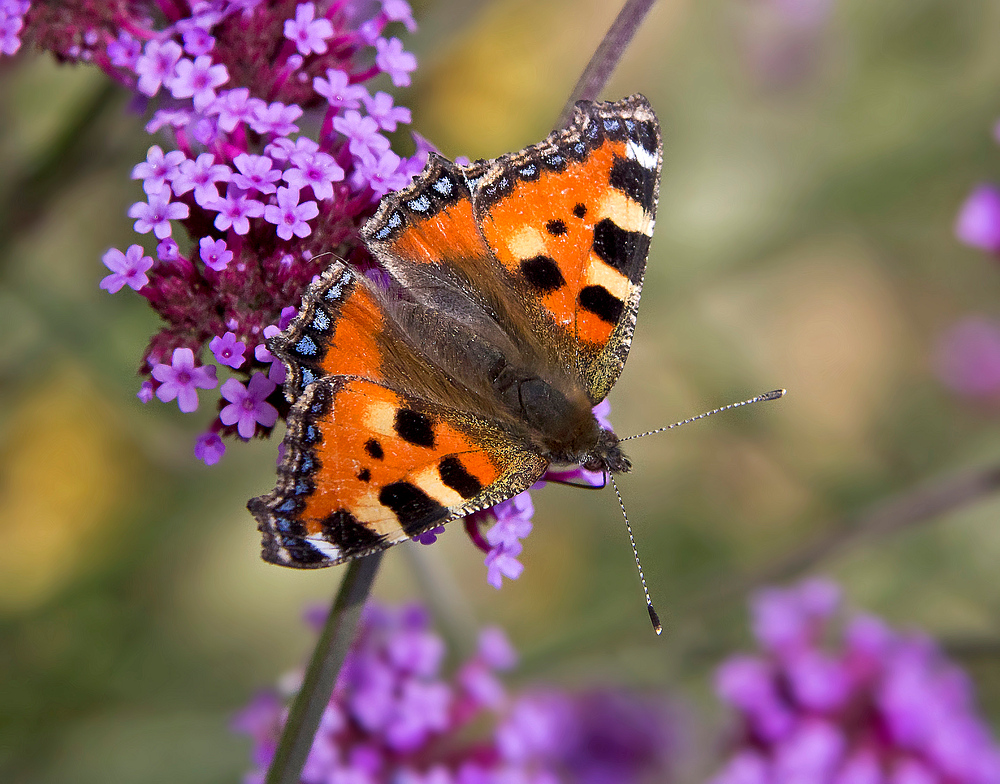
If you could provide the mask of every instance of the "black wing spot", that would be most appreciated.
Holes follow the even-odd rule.
[[[615,156],[610,173],[610,183],[613,188],[623,192],[632,200],[640,204],[647,213],[652,211],[654,207],[655,172],[648,169],[635,160]]]
[[[539,293],[546,294],[561,288],[566,282],[555,260],[548,256],[541,255],[521,261],[520,269],[527,282]]]
[[[361,481],[366,483],[370,481],[371,477],[371,473],[368,468],[364,468],[357,474],[357,478]]]
[[[582,203],[577,203],[573,209],[573,214],[576,218],[580,219],[584,218],[587,213],[587,207]]]
[[[628,277],[633,284],[637,284],[641,281],[649,246],[649,237],[643,233],[628,231],[620,227],[607,217],[595,225],[593,250],[607,264]]]
[[[596,285],[590,285],[581,290],[578,300],[581,308],[596,315],[601,320],[611,324],[617,324],[624,307],[624,303],[608,291],[604,286]]]
[[[397,434],[404,440],[412,444],[428,448],[433,448],[435,443],[432,420],[424,414],[410,409],[401,409],[396,412],[394,427]]]
[[[546,222],[546,229],[551,235],[556,236],[564,235],[567,231],[566,225],[562,220],[556,219]]]
[[[339,509],[323,520],[321,524],[324,538],[348,554],[383,546],[384,537],[361,523],[349,512],[344,509]]]
[[[380,442],[374,439],[369,439],[365,444],[365,450],[373,459],[382,460],[384,457],[384,452]]]
[[[447,516],[447,510],[443,505],[426,494],[423,490],[408,482],[397,482],[384,486],[379,494],[379,502],[393,511],[404,531],[411,536],[416,535],[429,525],[442,519]]]
[[[659,144],[656,129],[653,123],[645,121],[640,123],[635,135],[641,145],[646,151],[654,154],[658,153]]]
[[[451,456],[442,460],[439,465],[439,473],[442,481],[445,485],[454,490],[466,499],[472,498],[479,493],[482,488],[482,484],[477,477],[468,472],[457,457]]]

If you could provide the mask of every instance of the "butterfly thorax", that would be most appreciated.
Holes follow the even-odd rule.
[[[618,437],[610,430],[602,427],[594,416],[590,402],[583,390],[570,388],[568,392],[542,378],[507,367],[494,382],[494,388],[507,408],[521,421],[528,425],[543,457],[551,463],[577,465],[582,465],[589,470],[623,473],[631,469],[631,463],[621,450]]]

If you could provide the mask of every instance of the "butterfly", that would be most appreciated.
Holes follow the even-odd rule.
[[[638,94],[616,102],[578,102],[571,123],[524,150],[462,167],[434,153],[409,188],[386,195],[360,234],[381,269],[370,275],[336,261],[307,288],[299,314],[267,347],[287,366],[285,393],[291,403],[276,489],[248,502],[263,537],[263,558],[277,564],[305,569],[333,565],[389,547],[449,521],[492,506],[531,487],[552,464],[578,464],[595,471],[626,472],[631,468],[615,434],[600,425],[591,410],[608,395],[622,372],[633,337],[658,195],[663,149],[658,121],[646,98]]]

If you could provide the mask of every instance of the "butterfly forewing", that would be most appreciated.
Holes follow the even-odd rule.
[[[487,244],[528,303],[538,308],[549,318],[531,320],[542,333],[537,338],[554,351],[556,364],[569,364],[585,385],[593,404],[604,398],[620,374],[632,339],[649,244],[653,229],[661,166],[660,135],[657,119],[643,96],[635,96],[616,103],[579,103],[571,127],[554,132],[542,143],[502,158],[473,165],[466,172],[471,183],[474,210]]]

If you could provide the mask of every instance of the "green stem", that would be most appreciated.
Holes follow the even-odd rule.
[[[362,608],[368,597],[382,557],[382,551],[353,561],[347,565],[345,577],[339,587],[301,686],[292,706],[266,779],[265,784],[300,784],[302,771],[324,711],[328,704],[340,669],[352,641]]]

